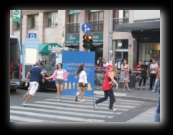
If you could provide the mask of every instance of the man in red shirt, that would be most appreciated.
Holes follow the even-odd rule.
[[[116,85],[116,89],[118,89],[118,84],[114,78],[114,75],[112,71],[113,71],[113,67],[112,65],[108,65],[107,68],[108,69],[104,76],[104,80],[103,83],[102,88],[104,92],[104,97],[102,98],[100,98],[95,101],[93,101],[93,105],[95,109],[97,107],[97,103],[98,104],[102,102],[107,100],[109,96],[110,101],[109,106],[108,110],[109,109],[111,111],[115,111],[117,110],[113,108],[114,100],[115,102],[114,95],[112,87],[112,83],[110,83],[110,78],[111,80],[111,81],[115,83]]]

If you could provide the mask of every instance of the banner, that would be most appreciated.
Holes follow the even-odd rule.
[[[66,69],[69,74],[68,80],[64,82],[64,86],[63,90],[62,95],[76,95],[78,87],[78,82],[79,78],[75,78],[78,67],[82,64],[84,64],[85,70],[87,74],[88,87],[87,85],[84,96],[93,96],[94,94],[94,83],[95,65],[95,52],[70,51],[63,51],[62,54],[62,59],[63,69]]]
[[[20,22],[20,16],[21,10],[13,10],[13,21],[16,22]]]

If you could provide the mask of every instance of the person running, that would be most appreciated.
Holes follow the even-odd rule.
[[[57,68],[54,72],[52,76],[44,78],[47,80],[50,79],[54,78],[52,79],[56,81],[55,82],[57,90],[57,97],[59,102],[60,100],[61,94],[63,89],[63,85],[64,81],[67,81],[69,73],[64,69],[62,69],[62,65],[60,62],[57,66]]]
[[[104,76],[104,80],[103,83],[102,88],[104,92],[104,96],[103,98],[99,98],[99,99],[93,101],[93,104],[94,108],[97,108],[97,105],[102,102],[106,101],[108,98],[108,96],[110,100],[108,109],[111,111],[115,111],[117,110],[113,108],[113,105],[115,101],[114,95],[112,87],[112,83],[111,84],[109,79],[110,77],[111,81],[116,84],[116,89],[118,89],[118,84],[114,78],[113,70],[113,66],[112,65],[108,65],[107,68],[108,69]]]
[[[87,76],[84,65],[82,64],[81,64],[78,69],[76,74],[75,78],[79,78],[78,83],[78,90],[76,94],[75,101],[77,102],[78,101],[82,101],[80,102],[86,101],[82,98],[84,97],[84,93],[86,89],[87,83],[88,83],[87,80]],[[79,95],[81,95],[80,98],[81,99],[78,99]]]
[[[116,79],[117,74],[118,70],[117,72],[117,68],[114,64],[113,66],[112,64],[113,70],[111,71],[113,75],[115,80],[117,81],[117,77]],[[110,82],[108,83],[112,83],[112,80],[109,78],[108,78]],[[115,101],[116,103],[116,96],[114,94]]]
[[[142,65],[140,67],[141,72],[139,84],[138,90],[140,90],[140,87],[143,80],[143,88],[145,91],[145,86],[148,72],[149,68],[147,64],[146,66],[146,61],[144,60]]]
[[[29,84],[28,91],[25,95],[24,93],[25,101],[23,104],[23,106],[26,106],[26,104],[31,97],[32,96],[34,96],[36,92],[37,88],[38,89],[40,78],[41,80],[41,74],[42,76],[42,82],[44,83],[45,81],[44,74],[42,70],[39,66],[40,66],[40,62],[37,61],[35,64],[35,66],[31,68],[31,69],[28,73],[27,72],[25,85],[27,88],[28,84],[28,79],[30,75],[30,80]]]

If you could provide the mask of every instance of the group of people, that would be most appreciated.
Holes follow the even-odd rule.
[[[153,57],[150,64],[151,65],[147,65],[145,60],[142,62],[140,59],[139,62],[136,67],[137,71],[138,69],[138,73],[137,76],[138,74],[140,81],[139,79],[139,83],[138,90],[140,90],[141,86],[142,81],[143,83],[143,88],[145,91],[145,87],[146,81],[148,76],[150,76],[150,86],[149,90],[153,90],[151,91],[154,92],[158,91],[158,88],[160,84],[160,67],[158,63],[156,63],[156,61]]]
[[[45,80],[52,79],[56,82],[55,83],[57,90],[57,95],[58,101],[60,101],[61,93],[63,89],[63,85],[64,81],[67,81],[69,73],[64,69],[63,70],[62,65],[60,62],[57,66],[57,68],[54,72],[51,77],[45,77],[43,72],[41,68],[40,67],[40,62],[36,62],[34,67],[27,73],[25,86],[28,86],[28,81],[29,77],[30,77],[29,87],[28,87],[28,91],[25,95],[25,101],[22,105],[26,106],[26,104],[31,97],[35,95],[36,91],[39,87],[40,75],[42,75],[42,81],[44,84]],[[93,105],[95,109],[96,108],[98,104],[99,104],[105,101],[109,98],[110,100],[108,109],[111,111],[115,111],[114,106],[113,108],[114,103],[116,100],[116,98],[113,91],[113,83],[115,83],[116,87],[117,90],[118,88],[118,84],[116,80],[117,73],[117,69],[115,65],[106,64],[105,67],[106,67],[106,71],[104,75],[104,79],[103,81],[102,88],[104,92],[104,97],[98,99],[93,101]],[[87,73],[86,73],[84,64],[81,64],[77,70],[75,78],[79,78],[78,81],[78,89],[76,94],[75,99],[76,102],[81,101],[81,102],[85,101],[83,98],[87,85],[88,81],[87,80]],[[126,87],[129,92],[133,91],[129,89],[128,82],[130,81],[129,76],[129,72],[130,68],[128,64],[126,59],[123,59],[121,66],[121,70],[119,82],[123,82],[124,83],[124,87],[123,91],[125,91]],[[142,61],[144,62],[137,69],[141,71],[140,76],[141,78],[139,82],[139,89],[143,79],[143,89],[145,89],[145,85],[146,81],[148,66],[146,65],[146,61]],[[155,61],[153,58],[153,62],[150,66],[151,80],[150,87],[152,82],[155,78],[154,74],[156,75],[157,71],[159,74],[160,70],[160,68],[158,71],[158,65],[156,65]],[[156,80],[155,83],[157,82]]]
[[[45,76],[41,68],[40,67],[40,63],[38,60],[35,64],[35,66],[31,68],[29,72],[28,73],[27,72],[25,85],[27,88],[29,82],[29,84],[28,90],[26,94],[24,94],[25,100],[23,103],[23,106],[26,106],[26,104],[31,97],[32,96],[34,96],[39,86],[40,77],[42,77],[42,82],[44,83],[46,78],[46,80],[51,79],[55,80],[55,84],[57,89],[57,93],[58,101],[60,101],[61,93],[63,89],[63,85],[64,81],[67,81],[69,73],[64,69],[63,70],[62,65],[60,62],[57,66],[57,68],[54,72],[50,77],[45,77]],[[112,111],[116,111],[115,110],[113,107],[113,105],[116,99],[115,98],[112,87],[112,83],[115,83],[116,85],[116,89],[118,89],[118,84],[115,79],[117,72],[116,68],[111,65],[109,65],[105,68],[107,68],[107,72],[105,73],[103,86],[102,87],[104,91],[104,97],[94,101],[94,107],[96,107],[96,105],[108,99],[109,96],[110,100],[109,107],[108,109]],[[79,78],[78,83],[78,90],[76,94],[75,99],[76,102],[79,101],[83,102],[84,101],[83,96],[84,98],[84,93],[86,89],[88,81],[87,80],[87,73],[86,73],[84,64],[81,64],[77,70],[75,78]],[[28,81],[30,77],[30,81],[28,82]]]

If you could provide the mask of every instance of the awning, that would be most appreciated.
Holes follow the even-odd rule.
[[[62,46],[56,43],[49,43],[45,44],[39,44],[38,50],[39,48],[39,53],[42,55],[49,55],[51,51],[55,50],[59,48],[64,48]],[[26,45],[22,45],[22,52],[24,50],[25,46]]]
[[[140,22],[136,23],[132,23],[118,24],[115,25],[115,29],[113,30],[117,31],[126,32],[130,32],[136,30],[141,30],[156,29],[160,29],[160,21],[156,21],[152,22],[144,22],[138,23]]]
[[[79,14],[80,12],[80,10],[69,10],[69,14]]]
[[[51,51],[55,50],[59,48],[62,48],[62,46],[56,43],[50,43],[48,44],[39,44],[39,53],[42,55],[49,55]]]

